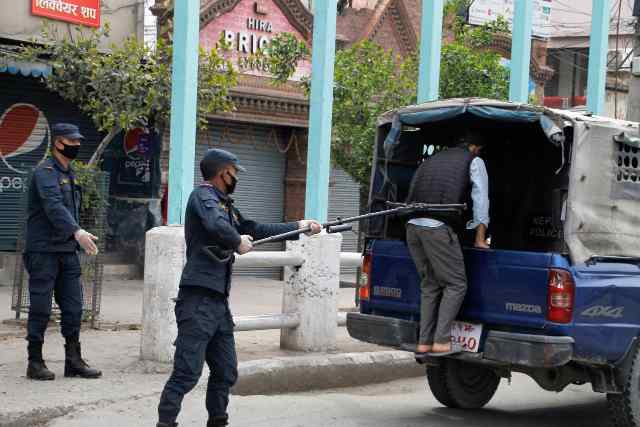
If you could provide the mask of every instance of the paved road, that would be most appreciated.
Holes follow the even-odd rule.
[[[427,391],[424,380],[420,378],[365,387],[286,395],[233,397],[231,407],[232,427],[350,427],[355,426],[378,427],[603,427],[607,425],[604,395],[592,393],[587,386],[573,386],[559,394],[543,391],[525,376],[515,376],[510,387],[504,380],[495,397],[485,409],[478,411],[464,411],[447,409],[440,406]],[[60,427],[153,426],[155,421],[155,409],[158,397],[143,397],[137,400],[86,408],[50,423],[48,427]],[[203,390],[197,390],[187,397],[179,426],[206,426],[206,415],[203,406]]]

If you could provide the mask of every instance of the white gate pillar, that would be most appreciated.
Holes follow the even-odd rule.
[[[174,314],[175,305],[173,300],[177,295],[182,270],[186,260],[184,229],[180,224],[154,228],[146,233],[145,261],[141,346],[141,359],[169,363],[173,361],[174,351],[173,343],[177,335],[177,327]]]
[[[300,240],[287,242],[287,250],[304,258],[304,263],[299,267],[286,267],[283,297],[283,313],[298,313],[300,320],[300,325],[296,328],[281,330],[281,348],[294,350],[311,351],[325,351],[335,349],[336,343],[338,294],[340,275],[340,253],[342,238],[340,234],[327,234],[323,233],[312,237],[301,236]]]

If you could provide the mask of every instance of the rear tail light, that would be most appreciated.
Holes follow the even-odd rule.
[[[366,254],[363,259],[363,261],[360,278],[359,289],[359,299],[362,301],[368,301],[370,298],[370,294],[371,268],[372,258],[370,254]]]
[[[568,323],[572,321],[575,293],[575,284],[572,276],[569,271],[556,269],[551,269],[549,273],[548,290],[548,303],[547,320],[557,323]]]

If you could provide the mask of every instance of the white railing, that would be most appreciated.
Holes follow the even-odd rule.
[[[235,317],[236,331],[281,330],[281,347],[294,350],[315,351],[324,351],[335,347],[337,328],[346,324],[346,313],[338,311],[337,297],[340,286],[340,266],[356,267],[361,265],[362,258],[360,253],[340,252],[342,238],[341,234],[321,234],[312,237],[302,236],[299,241],[288,242],[286,251],[277,252],[265,251],[256,251],[236,258],[235,267],[284,267],[283,298],[282,313]],[[141,352],[142,359],[170,362],[173,358],[172,344],[177,333],[173,312],[174,305],[172,300],[177,294],[180,277],[185,260],[185,248],[183,228],[178,226],[157,227],[147,233]]]
[[[278,252],[274,251],[256,251],[241,255],[236,256],[234,267],[297,267],[301,266],[304,260],[301,256],[285,251]]]
[[[236,324],[235,331],[275,330],[276,329],[297,328],[300,324],[300,317],[298,313],[289,313],[287,314],[269,314],[254,316],[234,316],[234,323]],[[237,256],[234,266],[247,267],[299,267],[303,264],[304,259],[287,251],[278,252],[256,251],[241,256]],[[340,252],[340,266],[353,267],[359,267],[362,262],[362,254],[353,252]],[[346,326],[346,313],[340,311],[337,316],[337,326],[340,327]]]

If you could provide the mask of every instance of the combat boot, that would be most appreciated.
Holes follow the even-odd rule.
[[[92,368],[82,359],[80,342],[75,338],[67,338],[65,346],[65,369],[64,373],[65,377],[99,378],[102,374],[99,370]]]
[[[28,344],[28,358],[27,377],[34,380],[40,380],[42,381],[55,379],[55,374],[47,368],[42,356],[42,342],[34,342],[30,341]]]
[[[228,415],[224,415],[226,416],[219,416],[213,417],[208,419],[207,426],[208,427],[224,427],[228,425]]]

